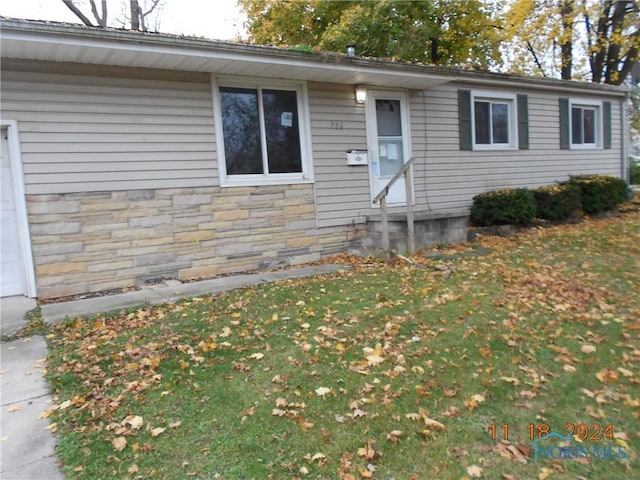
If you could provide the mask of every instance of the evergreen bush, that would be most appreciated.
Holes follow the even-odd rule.
[[[594,214],[613,209],[623,202],[628,199],[628,186],[624,180],[614,177],[602,175],[580,175],[570,177],[568,184],[576,187],[580,190],[582,207],[583,211],[589,214]]]
[[[536,204],[536,216],[542,219],[555,221],[568,219],[576,212],[582,210],[581,197],[581,191],[576,185],[568,184],[554,185],[541,187],[533,191]]]
[[[533,192],[525,188],[518,189],[507,189],[488,192],[477,195],[473,199],[473,204],[471,208],[471,222],[477,226],[505,225],[510,224],[527,226],[531,224],[535,216],[536,210],[535,201]]]

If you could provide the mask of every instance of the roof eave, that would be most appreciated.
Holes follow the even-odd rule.
[[[419,90],[454,81],[472,85],[492,85],[582,93],[591,92],[609,96],[625,96],[629,90],[623,87],[476,71],[459,68],[434,66],[361,57],[351,57],[335,53],[303,52],[282,48],[225,42],[194,37],[137,32],[127,30],[90,28],[78,25],[36,21],[15,20],[2,18],[0,30],[2,57],[7,58],[134,67],[293,79],[297,80],[395,87]]]

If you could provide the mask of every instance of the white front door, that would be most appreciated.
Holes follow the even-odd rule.
[[[390,180],[410,158],[410,143],[406,96],[405,92],[393,92],[367,91],[366,117],[371,186],[372,199],[385,187]],[[387,204],[406,204],[406,191],[404,179],[399,179],[391,188],[387,197]]]
[[[1,218],[0,231],[1,242],[0,261],[0,297],[23,294],[25,286],[23,267],[20,249],[16,208],[15,204],[13,182],[7,137],[7,129],[0,129],[1,140],[1,185],[0,194],[1,198],[0,213]]]

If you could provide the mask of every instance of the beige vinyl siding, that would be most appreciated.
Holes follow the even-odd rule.
[[[513,187],[536,187],[568,179],[569,174],[602,174],[621,175],[621,136],[620,99],[613,97],[603,98],[612,102],[612,149],[561,150],[559,134],[559,97],[601,99],[595,94],[579,96],[539,90],[505,89],[483,86],[482,90],[528,95],[530,150],[461,151],[459,147],[458,108],[458,89],[463,88],[474,90],[472,86],[452,83],[426,90],[409,92],[409,105],[413,156],[419,158],[414,165],[414,187],[417,210],[424,211],[468,210],[474,195],[489,190]],[[365,216],[380,213],[377,207],[370,207],[369,167],[347,167],[345,151],[350,148],[366,148],[366,134],[364,108],[354,103],[352,86],[331,86],[324,84],[313,84],[309,87],[319,226],[364,222]],[[331,130],[331,122],[343,122],[345,130]],[[393,207],[391,211],[403,211],[403,207]]]
[[[582,174],[602,174],[621,175],[621,152],[620,105],[618,99],[612,98],[612,149],[574,150],[560,150],[559,135],[559,99],[567,94],[536,91],[494,89],[498,92],[528,95],[529,129],[529,150],[459,151],[457,90],[472,87],[450,84],[421,92],[412,92],[411,99],[413,153],[421,159],[416,169],[416,198],[419,207],[436,210],[460,209],[469,208],[474,195],[489,190],[512,187],[536,187],[567,179],[569,175]],[[591,95],[583,98],[599,99]]]
[[[314,83],[309,85],[309,98],[316,198],[316,207],[318,215],[318,226],[323,227],[363,222],[370,206],[370,195],[368,166],[348,166],[346,151],[350,149],[367,149],[364,106],[355,103],[353,86]]]
[[[85,75],[79,74],[39,73],[4,70],[2,86],[2,117],[18,121],[27,194],[65,193],[116,190],[194,187],[219,185],[210,85],[207,76],[197,75],[191,78],[175,75],[180,80],[172,80],[170,74],[145,78],[139,73],[133,78],[125,78],[122,72]]]

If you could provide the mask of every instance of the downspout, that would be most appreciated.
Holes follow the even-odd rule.
[[[630,182],[630,169],[628,164],[629,160],[628,152],[629,130],[630,126],[628,122],[627,110],[626,106],[630,98],[628,92],[624,100],[620,105],[621,111],[621,178],[628,183]]]

